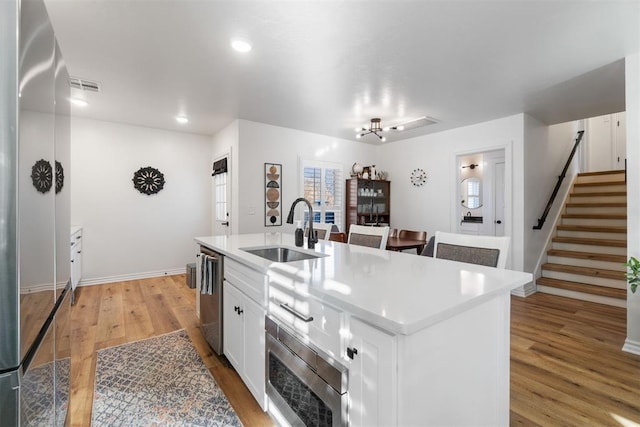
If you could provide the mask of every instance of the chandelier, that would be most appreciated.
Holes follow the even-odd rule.
[[[386,138],[379,133],[385,132],[391,130],[403,130],[405,126],[398,126],[388,127],[382,128],[380,118],[371,118],[369,128],[364,127],[355,129],[357,133],[355,138],[359,139],[368,134],[373,134],[378,137],[380,141],[385,142]]]

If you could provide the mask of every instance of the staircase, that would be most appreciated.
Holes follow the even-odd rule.
[[[625,271],[627,240],[626,188],[625,173],[621,171],[614,171],[583,173],[577,176],[552,240],[551,249],[547,251],[547,263],[542,265],[542,277],[536,281],[538,291],[617,306],[626,306],[627,293]]]

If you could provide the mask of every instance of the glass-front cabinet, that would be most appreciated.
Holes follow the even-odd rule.
[[[351,224],[385,226],[390,224],[390,181],[354,178],[346,180],[346,205],[347,209],[345,231],[348,232]]]

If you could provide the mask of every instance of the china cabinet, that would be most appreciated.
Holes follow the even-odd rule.
[[[346,180],[346,212],[345,231],[347,233],[351,224],[368,225],[390,225],[390,181],[380,180],[373,180],[358,178],[354,178]]]

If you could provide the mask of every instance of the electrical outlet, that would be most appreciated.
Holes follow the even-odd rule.
[[[256,208],[252,206],[249,206],[248,209],[248,215],[255,215],[256,213]]]

